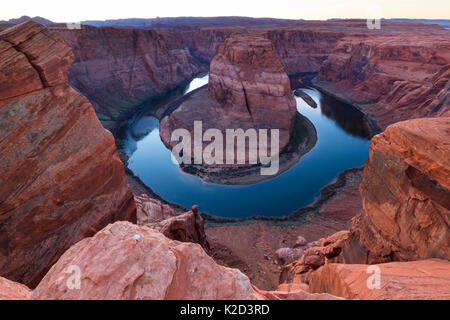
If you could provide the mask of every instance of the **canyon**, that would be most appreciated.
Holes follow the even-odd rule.
[[[31,20],[0,32],[0,161],[2,168],[0,195],[0,299],[399,299],[448,299],[450,243],[449,223],[450,197],[449,31],[437,26],[414,23],[386,23],[380,32],[367,30],[362,21],[312,22],[279,26],[237,27],[197,27],[186,30],[180,27],[145,29],[82,26],[81,30],[70,30],[55,26],[45,27]],[[140,110],[180,89],[194,76],[209,69],[209,88],[200,88],[191,95],[204,94],[196,101],[213,98],[223,105],[237,106],[255,121],[277,120],[289,133],[294,127],[295,101],[287,75],[302,73],[301,83],[319,89],[358,108],[370,124],[372,137],[369,157],[363,169],[349,169],[321,190],[321,196],[312,204],[280,219],[220,219],[201,213],[196,205],[190,210],[168,203],[137,182],[124,168],[115,144],[121,126]],[[183,106],[186,100],[169,114],[161,111],[161,137],[169,137],[168,121],[183,121],[193,113]],[[372,291],[365,289],[368,265],[380,267],[384,276],[381,290]],[[74,266],[80,270],[80,290],[67,290]],[[253,110],[268,94],[269,105],[275,110]],[[236,82],[235,70],[240,70],[246,78]]]

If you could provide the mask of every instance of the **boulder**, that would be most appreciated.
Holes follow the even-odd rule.
[[[105,299],[109,300],[172,299],[186,299],[190,300],[213,299],[336,299],[336,297],[326,294],[311,294],[299,288],[289,291],[261,291],[252,285],[247,277],[238,270],[217,265],[213,259],[206,254],[199,244],[184,243],[168,239],[162,234],[147,226],[139,226],[126,222],[117,222],[108,226],[93,237],[84,239],[70,248],[51,269],[31,295],[31,299]]]

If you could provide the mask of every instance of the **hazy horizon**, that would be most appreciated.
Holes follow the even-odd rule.
[[[394,2],[387,0],[372,1],[368,0],[317,0],[313,3],[301,0],[275,0],[247,1],[235,0],[219,1],[193,0],[188,2],[179,0],[159,2],[136,0],[128,0],[125,6],[122,1],[101,1],[81,0],[72,3],[53,0],[42,0],[38,2],[30,0],[18,0],[0,11],[0,20],[8,20],[26,16],[34,17],[39,16],[55,22],[74,22],[92,20],[143,19],[186,17],[240,17],[318,20],[339,19],[361,19],[372,18],[375,13],[379,18],[392,19],[450,19],[441,13],[445,12],[450,16],[450,1],[444,0],[430,0],[425,2],[417,0],[402,0]]]

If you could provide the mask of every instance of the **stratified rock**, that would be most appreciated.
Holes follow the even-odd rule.
[[[395,34],[382,32],[363,39],[359,37],[347,37],[338,42],[333,51],[322,65],[317,79],[313,83],[324,90],[336,95],[353,104],[376,119],[379,126],[384,129],[390,124],[412,118],[450,116],[450,31],[438,27],[412,26],[409,31],[404,24],[403,31]]]
[[[86,98],[74,91],[67,83],[67,73],[73,58],[71,52],[59,35],[30,20],[0,33],[0,165],[2,173],[0,179],[0,275],[34,287],[66,249],[83,238],[92,235],[109,223],[118,220],[129,220],[136,221],[134,200],[128,186],[112,135],[101,126],[91,105]]]
[[[250,283],[249,279],[238,270],[217,265],[213,259],[206,254],[198,244],[180,242],[171,240],[147,226],[139,226],[126,222],[116,222],[97,233],[94,237],[84,239],[70,248],[50,270],[32,294],[31,299],[121,299],[125,300],[156,299],[187,299],[191,300],[212,299],[337,299],[331,295],[313,294],[301,290],[265,292],[259,290]],[[79,282],[75,277],[80,274]]]
[[[175,211],[167,204],[161,203],[161,201],[151,198],[144,194],[139,195],[141,196],[134,196],[135,200],[137,209],[137,221],[139,225],[159,222],[172,217],[176,216]]]
[[[73,50],[75,57],[69,76],[70,84],[89,99],[93,105],[102,124],[108,129],[114,131],[146,101],[164,97],[169,91],[186,84],[195,75],[204,69],[190,54],[188,49],[183,46],[182,38],[177,33],[144,29],[118,28],[97,28],[83,25],[79,30],[70,30],[66,29],[58,30],[64,39]]]
[[[352,229],[368,252],[367,257],[369,263],[397,260],[411,260],[431,258],[450,259],[450,118],[430,118],[406,121],[391,125],[386,131],[372,139],[369,158],[364,169],[361,191],[363,208],[361,214],[354,219]]]
[[[347,299],[378,300],[446,300],[450,299],[450,262],[445,260],[433,259],[407,262],[394,262],[368,266],[359,264],[328,264],[313,272],[310,279],[309,286],[311,292],[322,293],[327,293],[343,297]],[[379,276],[379,283],[377,283],[376,272],[380,271]]]
[[[289,79],[282,64],[276,54],[274,46],[270,40],[254,35],[236,35],[227,39],[219,48],[218,53],[211,62],[208,89],[209,93],[213,99],[226,106],[232,106],[234,112],[243,113],[248,113],[253,122],[259,127],[274,128],[280,129],[280,151],[288,144],[293,125],[296,111],[296,103],[290,85]]]
[[[29,288],[22,284],[8,280],[8,279],[1,277],[0,278],[0,300],[28,300],[32,291]]]

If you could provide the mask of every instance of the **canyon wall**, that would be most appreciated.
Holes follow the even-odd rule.
[[[437,258],[450,259],[450,253],[450,117],[411,120],[397,123],[388,127],[386,131],[372,139],[369,159],[366,163],[360,188],[362,199],[362,213],[353,221],[353,228],[364,247],[368,249],[368,262],[391,260],[398,261]]]
[[[165,96],[167,92],[185,84],[195,75],[205,68],[190,55],[189,51],[183,46],[183,42],[179,34],[170,32],[140,29],[102,28],[84,26],[80,30],[58,29],[63,38],[72,49],[75,56],[69,75],[69,81],[72,86],[88,98],[93,105],[101,122],[108,130],[115,131],[121,123],[133,115],[142,104]]]
[[[167,30],[163,28],[141,29],[105,27],[99,28],[84,26],[79,30],[57,29],[76,55],[69,77],[70,84],[90,100],[104,126],[113,132],[145,103],[149,103],[164,96],[171,90],[184,85],[195,75],[208,70],[208,66],[217,54],[222,43],[232,35],[245,33],[265,37],[273,42],[278,57],[289,75],[300,73],[319,73],[313,85],[354,105],[376,120],[381,130],[391,123],[412,118],[447,115],[449,111],[449,31],[437,26],[414,23],[392,23],[384,22],[381,30],[368,30],[364,21],[351,21],[312,22],[273,27],[264,26],[234,27],[203,27],[197,28],[179,27]]]
[[[283,282],[304,282],[309,283],[316,273],[316,282],[321,282],[316,272],[323,272],[325,276],[332,271],[338,278],[345,275],[336,275],[340,268],[330,268],[325,271],[319,270],[330,263],[365,264],[387,263],[393,261],[411,261],[435,258],[443,260],[439,267],[447,270],[447,277],[450,266],[450,232],[449,228],[450,218],[450,117],[416,119],[400,122],[389,126],[385,131],[372,139],[369,158],[366,163],[360,188],[362,203],[361,213],[352,219],[352,225],[349,231],[341,231],[327,238],[319,239],[318,246],[307,250],[301,258],[284,269],[281,278]],[[333,285],[328,282],[338,280],[328,275],[320,286]],[[341,267],[346,271],[353,267]],[[402,268],[400,263],[396,268]],[[404,264],[405,269],[410,265]],[[416,272],[415,276],[420,277]]]
[[[439,28],[424,28],[411,26],[411,30],[407,30],[405,24],[405,31],[394,33],[385,32],[377,33],[372,36],[358,37],[347,37],[340,40],[333,51],[323,63],[317,78],[312,82],[318,87],[351,103],[376,120],[381,129],[385,129],[388,125],[396,122],[413,118],[446,116],[450,116],[450,31]]]
[[[73,57],[71,52],[59,35],[34,22],[30,21],[0,32],[0,164],[2,171],[0,178],[0,275],[33,287],[39,282],[51,266],[70,246],[83,238],[94,234],[109,223],[119,220],[136,221],[135,203],[125,178],[123,165],[118,156],[113,136],[101,126],[89,101],[69,86],[67,76]]]

